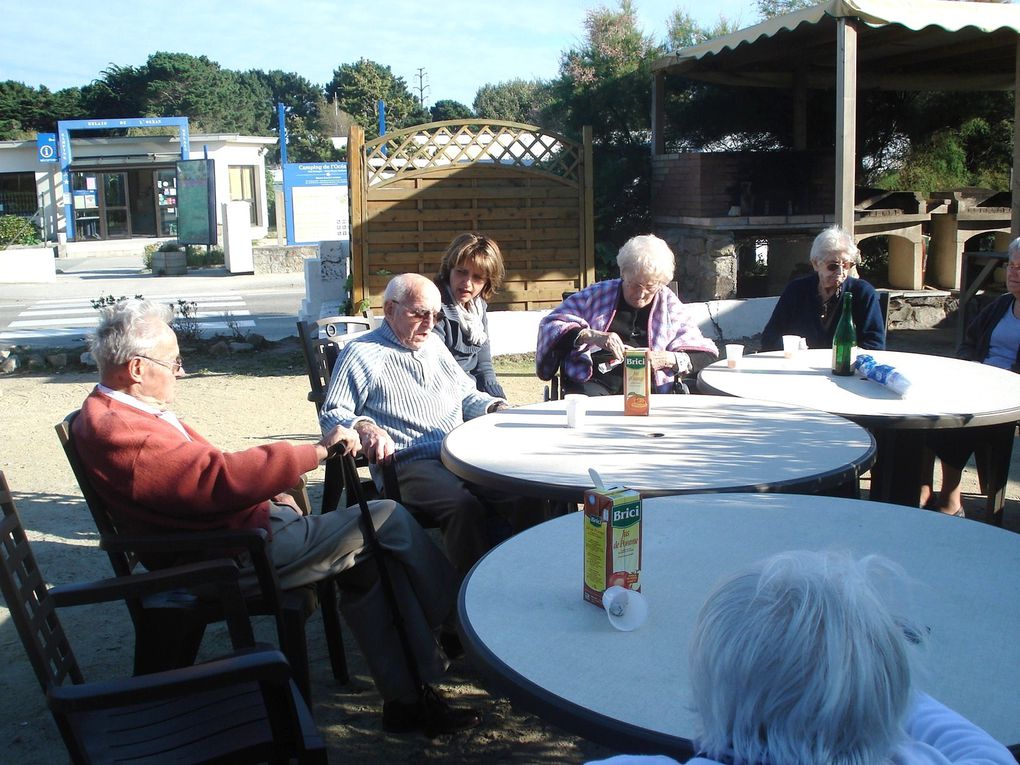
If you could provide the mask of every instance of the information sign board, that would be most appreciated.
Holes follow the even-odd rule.
[[[347,163],[289,163],[284,165],[284,188],[288,244],[316,244],[323,241],[349,240],[349,200]]]
[[[214,161],[210,159],[178,160],[176,167],[178,241],[183,244],[217,244],[217,229]]]

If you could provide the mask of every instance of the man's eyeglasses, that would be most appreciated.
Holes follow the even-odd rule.
[[[1006,265],[1006,270],[1011,272],[1016,273],[1020,272],[1020,263],[1010,263]]]
[[[427,309],[413,309],[403,305],[398,301],[394,301],[394,304],[401,305],[408,314],[410,316],[419,321],[424,321],[430,318],[435,325],[443,317],[441,311],[431,311]]]
[[[849,271],[853,269],[856,264],[852,262],[840,261],[835,261],[824,264],[827,271],[831,273],[838,271]]]
[[[183,369],[183,362],[181,357],[177,356],[173,362],[165,361],[139,354],[137,357],[144,359],[170,370],[174,375]]]

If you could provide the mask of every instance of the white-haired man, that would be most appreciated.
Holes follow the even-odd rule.
[[[229,453],[217,449],[170,411],[177,380],[185,373],[168,306],[150,301],[125,300],[104,309],[90,346],[98,365],[101,382],[86,399],[72,428],[76,446],[93,484],[123,532],[146,534],[238,528],[264,528],[270,535],[268,552],[284,588],[293,588],[356,568],[359,586],[341,589],[341,610],[359,645],[382,697],[384,728],[397,732],[428,726],[430,732],[448,732],[478,724],[479,718],[470,710],[450,708],[433,692],[422,702],[406,662],[397,632],[363,537],[356,507],[311,517],[300,514],[285,491],[324,460],[332,447],[357,452],[361,442],[349,428],[331,427],[317,444],[274,443]],[[457,577],[445,558],[405,509],[392,501],[380,501],[370,507],[381,544],[398,564],[392,567],[402,615],[425,682],[435,682],[447,667],[435,640],[435,630],[452,619]],[[249,565],[242,569],[242,583],[254,587],[255,573]]]
[[[494,496],[450,473],[439,460],[441,443],[446,434],[462,422],[508,405],[506,401],[477,390],[474,380],[462,370],[441,339],[432,329],[443,307],[440,292],[432,281],[416,273],[394,276],[383,293],[385,322],[377,329],[349,343],[337,359],[319,420],[324,433],[339,425],[352,428],[360,435],[362,448],[372,464],[393,460],[402,503],[435,519],[440,525],[449,557],[462,576],[491,545],[487,517],[493,505],[516,500]]]

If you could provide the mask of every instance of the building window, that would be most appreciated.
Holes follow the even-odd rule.
[[[258,216],[259,210],[256,192],[256,166],[228,166],[230,201],[248,201],[250,208],[250,221],[252,225],[259,225]]]
[[[38,209],[38,203],[35,173],[27,173],[0,173],[0,215],[34,216]]]

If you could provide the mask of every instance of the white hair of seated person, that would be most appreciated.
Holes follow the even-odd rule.
[[[131,358],[145,355],[164,338],[163,325],[169,325],[173,317],[173,310],[167,303],[131,298],[121,300],[100,310],[100,317],[96,328],[88,339],[88,345],[101,375],[107,370],[128,362]]]
[[[622,277],[641,280],[645,279],[665,284],[673,279],[675,268],[675,259],[672,251],[665,241],[654,235],[641,235],[630,238],[620,249],[617,256],[617,264]]]
[[[701,727],[695,740],[706,757],[728,758],[735,763],[782,765],[859,765],[885,762],[900,738],[911,692],[911,644],[920,641],[921,633],[893,614],[888,603],[892,585],[907,581],[900,567],[874,555],[857,561],[844,554],[797,551],[775,555],[721,584],[709,597],[698,618],[690,651],[692,691]]]
[[[831,254],[838,254],[843,259],[860,265],[860,251],[851,235],[838,225],[834,225],[825,229],[817,235],[812,244],[809,258],[811,263],[820,263]]]
[[[390,302],[403,304],[411,293],[418,292],[432,296],[438,296],[439,292],[432,281],[420,274],[414,273],[405,273],[394,276],[387,284],[383,294],[383,303]]]

